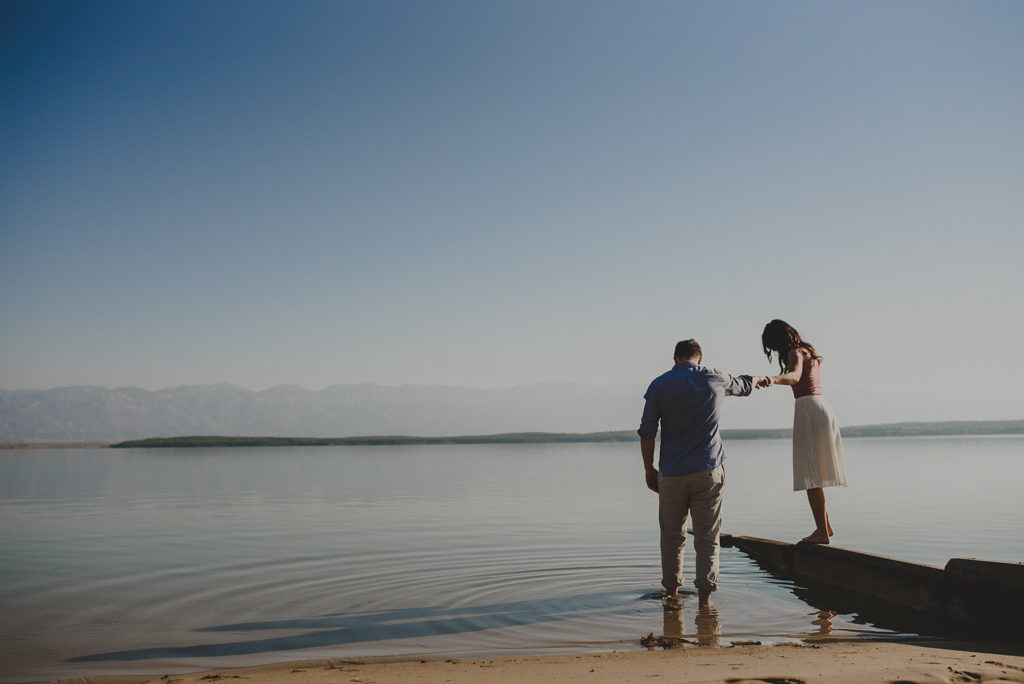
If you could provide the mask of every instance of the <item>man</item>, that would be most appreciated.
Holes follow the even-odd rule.
[[[726,396],[748,396],[754,387],[765,385],[765,378],[746,375],[734,376],[701,366],[702,352],[699,344],[693,339],[677,342],[674,354],[675,365],[671,370],[655,379],[648,388],[639,434],[647,487],[659,495],[659,521],[661,540],[662,584],[669,596],[676,596],[682,583],[682,561],[688,515],[692,515],[696,566],[695,582],[701,608],[710,605],[710,594],[717,589],[719,546],[724,479],[724,450],[719,428],[719,418]],[[660,420],[662,435],[658,470],[654,466],[655,441]]]

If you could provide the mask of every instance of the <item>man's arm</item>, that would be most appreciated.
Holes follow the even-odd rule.
[[[749,396],[755,387],[765,387],[769,385],[768,378],[761,376],[742,375],[734,376],[718,371],[724,382],[725,394],[728,396]]]
[[[645,470],[645,479],[648,488],[655,492],[659,492],[658,483],[658,472],[654,466],[655,438],[657,433],[660,416],[658,410],[658,404],[654,396],[653,382],[645,396],[645,404],[640,427],[638,433],[640,437],[641,453]]]
[[[655,439],[641,438],[640,442],[641,448],[641,453],[645,470],[645,479],[648,488],[654,492],[659,492],[658,479],[658,472],[654,466]]]

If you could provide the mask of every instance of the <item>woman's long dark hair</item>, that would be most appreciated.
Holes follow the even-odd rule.
[[[765,326],[762,335],[762,342],[763,350],[770,362],[772,358],[772,353],[775,353],[782,373],[788,372],[792,369],[788,360],[788,352],[794,349],[806,349],[814,360],[821,362],[822,358],[811,344],[803,340],[797,331],[787,323],[779,319],[774,319]]]

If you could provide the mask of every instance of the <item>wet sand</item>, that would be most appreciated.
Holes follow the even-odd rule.
[[[592,684],[617,684],[627,682],[747,683],[766,682],[781,684],[818,683],[911,682],[922,684],[941,682],[1024,682],[1024,644],[1011,643],[935,641],[931,642],[858,641],[828,641],[820,644],[793,643],[770,646],[753,645],[722,647],[679,646],[662,650],[573,655],[534,656],[468,660],[436,659],[385,662],[379,659],[292,662],[244,669],[228,669],[204,673],[93,678],[59,681],[92,684],[199,684],[236,681],[248,684],[443,684],[494,684],[510,682],[586,682]]]

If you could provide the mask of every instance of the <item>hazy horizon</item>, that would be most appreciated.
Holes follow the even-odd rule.
[[[89,386],[43,390],[0,391],[0,437],[7,439],[101,439],[114,440],[201,435],[321,437],[350,437],[370,435],[400,435],[439,436],[535,432],[580,433],[636,430],[643,404],[641,385],[592,385],[573,383],[545,383],[501,389],[481,389],[420,385],[391,387],[373,384],[337,385],[317,391],[289,385],[255,392],[233,385],[189,385],[152,391],[135,388],[104,388]],[[840,425],[847,427],[915,422],[1024,420],[1022,414],[994,409],[965,416],[952,409],[944,413],[923,411],[905,396],[886,395],[886,402],[902,401],[906,408],[893,412],[872,396],[839,389],[830,397],[841,416]],[[720,425],[726,430],[790,428],[792,421],[792,400],[789,392],[757,391],[752,397],[728,399]]]
[[[1010,0],[771,4],[570,0],[563,2],[250,2],[12,0],[0,6],[0,150],[0,390],[83,386],[147,389],[226,383],[255,392],[289,384],[312,390],[356,384],[507,388],[550,382],[642,387],[670,367],[674,342],[693,336],[703,344],[705,364],[733,373],[775,373],[760,349],[760,329],[773,317],[788,320],[822,352],[824,389],[844,425],[891,414],[894,420],[1017,419],[1024,371],[1014,360],[1024,338],[1019,257],[1024,251],[1023,135],[1024,4]],[[778,388],[732,405],[732,421],[785,426],[793,399]]]

